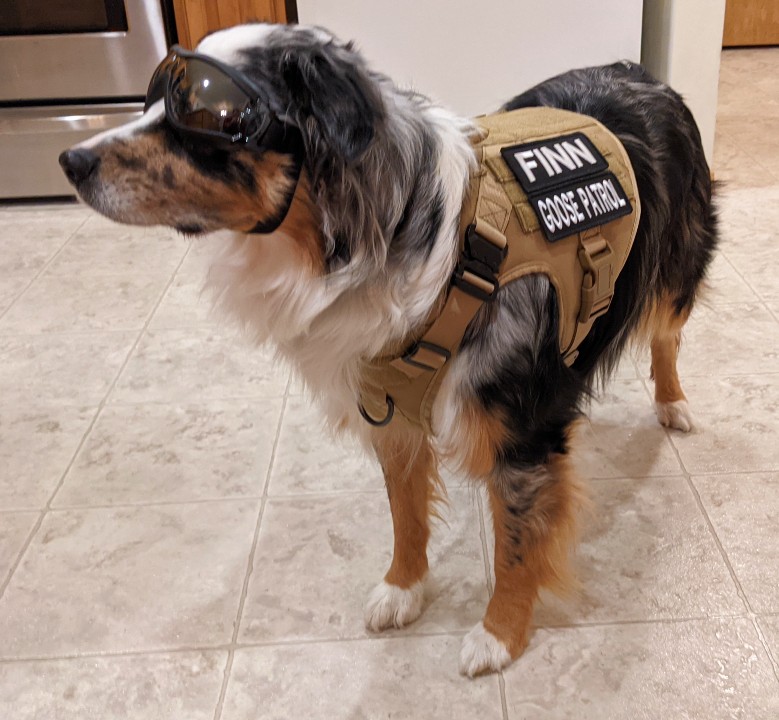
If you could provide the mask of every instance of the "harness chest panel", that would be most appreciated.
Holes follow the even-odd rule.
[[[634,173],[624,147],[609,130],[592,118],[553,108],[529,108],[477,118],[481,136],[474,144],[477,163],[462,209],[459,231],[461,255],[441,310],[429,320],[429,329],[400,356],[375,359],[366,367],[361,392],[361,411],[372,425],[382,420],[405,421],[431,432],[431,416],[434,399],[468,326],[484,303],[492,300],[499,287],[531,273],[547,274],[556,291],[559,311],[560,351],[569,366],[576,358],[576,350],[598,317],[607,312],[614,292],[614,284],[630,252],[641,212]]]

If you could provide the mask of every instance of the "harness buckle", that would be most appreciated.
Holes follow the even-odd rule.
[[[468,259],[486,266],[492,274],[497,274],[508,253],[508,245],[505,237],[495,229],[477,219],[475,223],[470,224],[466,230],[464,240],[464,254]]]
[[[497,274],[508,253],[508,248],[505,236],[477,219],[475,223],[469,225],[465,232],[463,253],[452,278],[452,283],[468,294],[484,302],[492,301],[499,286]]]
[[[585,272],[582,284],[580,309],[578,319],[579,323],[586,323],[599,317],[608,311],[614,292],[614,254],[610,245],[606,239],[600,235],[582,240],[578,253],[580,262]]]

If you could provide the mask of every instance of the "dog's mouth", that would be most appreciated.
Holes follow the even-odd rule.
[[[204,234],[206,231],[205,227],[199,224],[193,223],[175,224],[175,229],[180,233],[186,236],[196,236]]]

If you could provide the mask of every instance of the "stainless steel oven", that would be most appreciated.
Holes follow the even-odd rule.
[[[166,53],[169,40],[165,22],[168,8],[161,0],[0,0],[0,198],[36,197],[73,194],[57,163],[58,154],[73,143],[108,128],[122,124],[140,115],[148,81],[155,67]]]

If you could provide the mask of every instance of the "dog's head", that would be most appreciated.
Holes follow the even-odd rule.
[[[316,28],[255,24],[235,27],[206,37],[196,50],[238,71],[262,92],[269,109],[285,128],[275,141],[259,147],[218,145],[175,128],[167,119],[163,100],[156,100],[138,120],[95,137],[63,153],[59,161],[81,198],[102,214],[120,222],[139,225],[168,225],[191,235],[226,228],[242,231],[269,224],[285,213],[296,184],[301,144],[306,188],[314,188],[320,182],[330,182],[361,157],[371,143],[384,114],[381,96],[360,57],[351,46],[338,43],[328,32]]]

